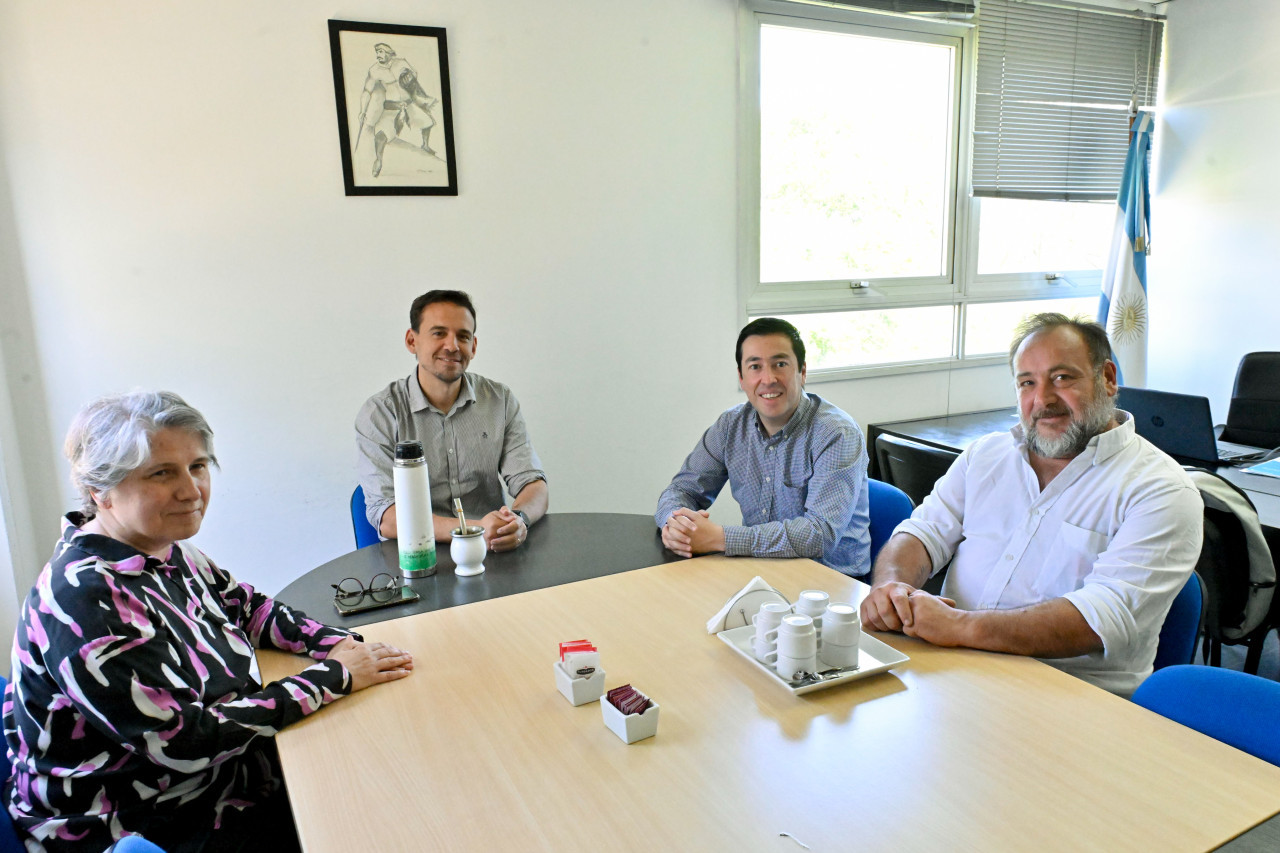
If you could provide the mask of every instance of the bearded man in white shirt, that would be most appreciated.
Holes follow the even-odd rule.
[[[1151,671],[1161,627],[1174,598],[1191,575],[1201,549],[1203,503],[1196,488],[1176,462],[1136,434],[1131,416],[1116,408],[1117,380],[1105,331],[1098,323],[1047,312],[1024,322],[1010,350],[1021,425],[980,439],[960,456],[909,520],[899,526],[876,560],[872,590],[860,608],[865,625],[874,630],[903,632],[941,646],[961,646],[1036,657],[1112,692],[1128,696]],[[950,563],[940,597],[920,590],[927,578]]]

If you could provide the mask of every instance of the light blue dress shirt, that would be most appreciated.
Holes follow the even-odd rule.
[[[814,394],[806,394],[785,428],[768,437],[749,402],[725,411],[707,431],[659,499],[655,520],[660,528],[677,508],[707,509],[728,481],[742,511],[743,525],[725,526],[726,555],[782,558],[809,557],[852,577],[865,577],[871,568],[865,438],[850,415]]]

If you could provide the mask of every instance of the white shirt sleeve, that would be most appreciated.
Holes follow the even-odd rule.
[[[1119,529],[1099,553],[1081,587],[1064,595],[1079,611],[1104,644],[1104,660],[1131,657],[1160,630],[1175,597],[1192,573],[1202,546],[1203,502],[1197,490],[1165,481],[1138,496],[1128,510]]]

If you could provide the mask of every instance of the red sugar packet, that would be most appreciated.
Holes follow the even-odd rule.
[[[649,707],[649,700],[642,694],[637,692],[627,699],[620,705],[619,710],[625,715],[630,715],[642,712]]]
[[[559,643],[559,656],[561,661],[563,661],[566,653],[575,652],[593,652],[598,650],[590,641],[584,639],[580,640],[568,641]]]

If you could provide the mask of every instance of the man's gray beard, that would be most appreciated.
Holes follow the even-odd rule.
[[[1102,380],[1098,377],[1094,398],[1088,405],[1079,419],[1073,417],[1066,430],[1056,438],[1045,438],[1040,436],[1034,427],[1023,420],[1024,442],[1030,452],[1041,457],[1058,459],[1073,458],[1083,451],[1093,437],[1103,432],[1116,413],[1115,398],[1106,394]]]

